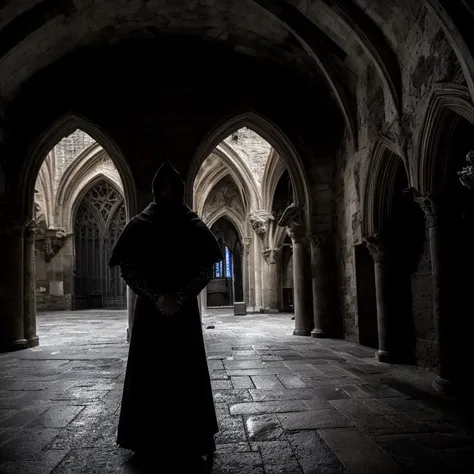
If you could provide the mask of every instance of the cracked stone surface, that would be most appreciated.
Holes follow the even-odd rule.
[[[433,374],[415,367],[384,364],[375,361],[372,350],[341,340],[321,339],[293,336],[291,314],[234,316],[216,309],[203,319],[203,328],[213,324],[216,329],[204,329],[209,364],[220,430],[216,437],[217,451],[210,473],[223,474],[403,473],[466,473],[474,463],[474,433],[472,421],[454,401],[441,396],[432,389]],[[114,445],[128,348],[126,341],[127,312],[90,311],[42,313],[38,316],[39,347],[0,355],[0,470],[1,474],[143,473],[130,462],[132,453]],[[161,452],[156,452],[156,467],[145,472],[159,472]],[[179,335],[174,336],[179,351]],[[180,472],[178,459],[174,472]],[[182,449],[186,449],[185,432]]]

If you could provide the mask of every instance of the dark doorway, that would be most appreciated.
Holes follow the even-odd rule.
[[[214,265],[214,271],[213,278],[209,283],[207,287],[207,303],[208,307],[230,306],[236,301],[240,302],[243,301],[243,264],[242,243],[236,228],[227,218],[221,218],[212,226],[212,230],[220,243],[224,259]]]

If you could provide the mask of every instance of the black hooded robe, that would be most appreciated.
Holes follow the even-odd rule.
[[[122,276],[138,297],[135,307],[118,429],[117,444],[138,453],[167,454],[178,451],[190,454],[209,454],[215,450],[214,435],[218,430],[204,343],[197,296],[212,277],[212,265],[222,259],[222,253],[215,237],[201,219],[182,202],[173,205],[157,202],[150,205],[127,224],[113,250],[110,266],[121,265]],[[159,295],[178,292],[185,300],[178,312],[170,316],[164,315],[156,308],[155,301]]]

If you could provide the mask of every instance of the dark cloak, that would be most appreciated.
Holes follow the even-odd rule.
[[[164,454],[178,450],[188,453],[207,454],[215,450],[214,435],[218,430],[197,299],[197,294],[207,284],[212,273],[212,265],[222,259],[222,253],[215,237],[201,219],[181,201],[184,188],[177,172],[168,165],[159,169],[153,183],[153,190],[156,195],[162,182],[173,183],[174,199],[156,200],[127,224],[113,250],[110,265],[121,265],[123,279],[137,293],[118,429],[117,444],[137,452],[160,452]],[[181,292],[184,296],[184,303],[178,312],[171,316],[164,315],[156,307],[153,300],[158,294]]]

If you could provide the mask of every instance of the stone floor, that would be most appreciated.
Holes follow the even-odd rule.
[[[342,473],[365,474],[474,472],[474,433],[470,422],[458,405],[435,394],[430,387],[434,376],[420,369],[376,363],[371,350],[340,340],[319,340],[291,335],[293,322],[290,315],[259,315],[237,316],[213,311],[203,322],[220,431],[217,437],[218,450],[212,470],[213,474],[285,474]],[[115,436],[127,351],[125,336],[126,312],[40,313],[38,323],[41,347],[0,356],[0,472],[6,474],[139,473],[128,461],[132,453],[115,446]],[[178,467],[166,473],[180,473]]]

